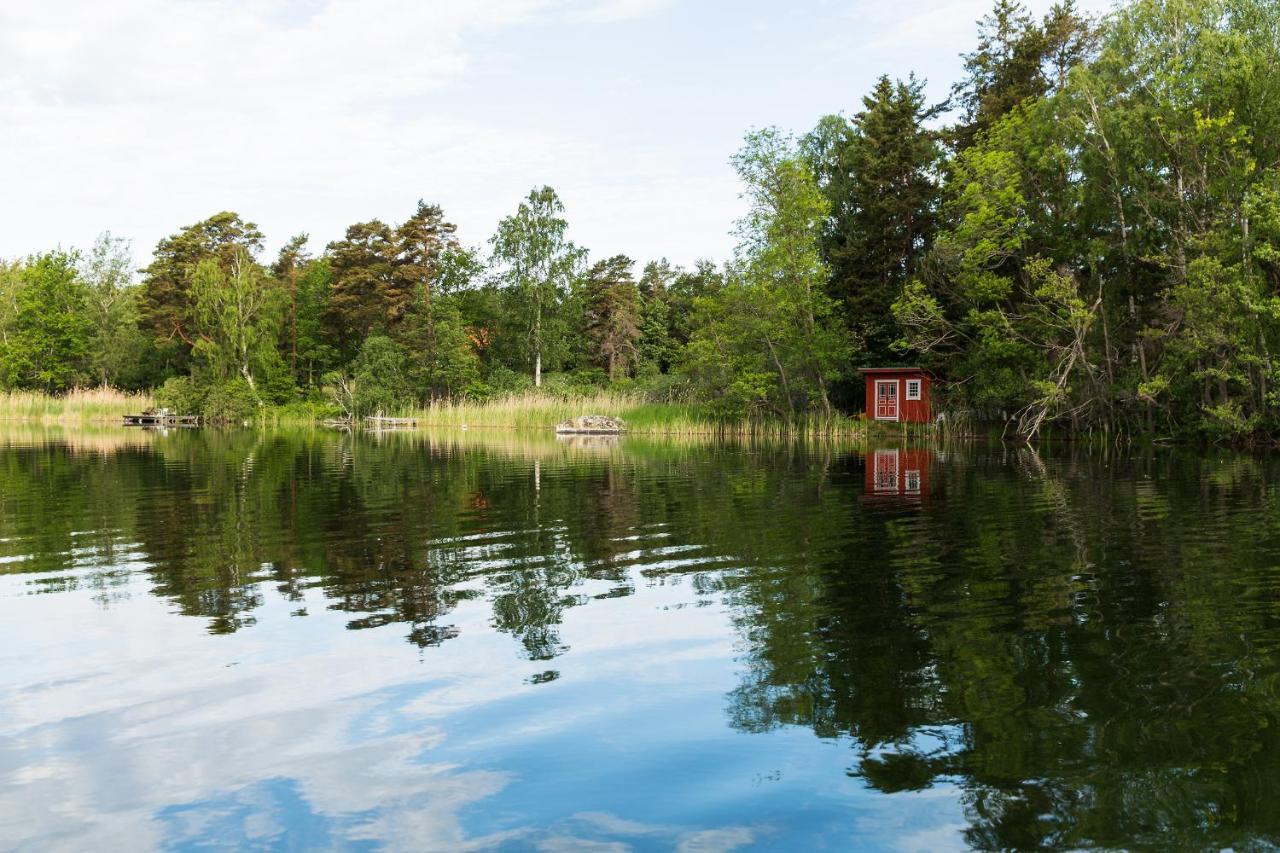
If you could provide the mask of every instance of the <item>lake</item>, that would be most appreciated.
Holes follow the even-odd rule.
[[[925,850],[1049,847],[1266,848],[1280,841],[1280,462],[1266,458],[1160,451],[883,448],[583,440],[473,431],[454,435],[218,432],[48,432],[9,426],[0,431],[0,848],[23,850],[264,849],[549,850]]]

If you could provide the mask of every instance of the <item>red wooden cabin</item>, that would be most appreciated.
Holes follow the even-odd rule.
[[[864,376],[866,384],[866,410],[868,418],[876,421],[927,423],[932,421],[931,392],[932,375],[928,372],[917,367],[895,367],[891,368],[860,368],[859,372]]]

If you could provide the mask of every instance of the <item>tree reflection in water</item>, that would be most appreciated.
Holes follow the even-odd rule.
[[[700,604],[726,607],[739,638],[739,685],[727,698],[728,723],[744,733],[799,726],[850,746],[848,774],[885,795],[948,783],[962,788],[971,845],[984,848],[1115,846],[1142,841],[1180,847],[1261,843],[1280,839],[1277,640],[1280,636],[1280,512],[1276,461],[1237,456],[1060,454],[1042,458],[1031,450],[859,448],[550,441],[488,437],[357,436],[204,431],[104,442],[11,440],[0,474],[0,558],[21,547],[22,562],[3,570],[36,573],[39,592],[92,586],[108,606],[121,565],[142,565],[156,594],[218,634],[252,629],[255,611],[272,592],[298,602],[317,588],[353,630],[402,624],[408,641],[427,649],[458,636],[449,614],[463,600],[485,601],[492,624],[547,668],[528,683],[556,680],[555,658],[572,654],[559,629],[571,609],[634,593],[638,585],[687,584]]]

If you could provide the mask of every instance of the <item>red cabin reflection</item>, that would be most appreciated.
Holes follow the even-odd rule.
[[[864,500],[891,499],[923,499],[930,495],[931,473],[935,458],[932,450],[921,448],[877,448],[867,451],[865,458],[865,469]]]

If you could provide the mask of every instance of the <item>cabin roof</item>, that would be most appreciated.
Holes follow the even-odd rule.
[[[863,367],[857,368],[858,372],[864,374],[908,373],[918,373],[928,375],[932,375],[928,370],[915,366],[901,366],[899,367]]]

